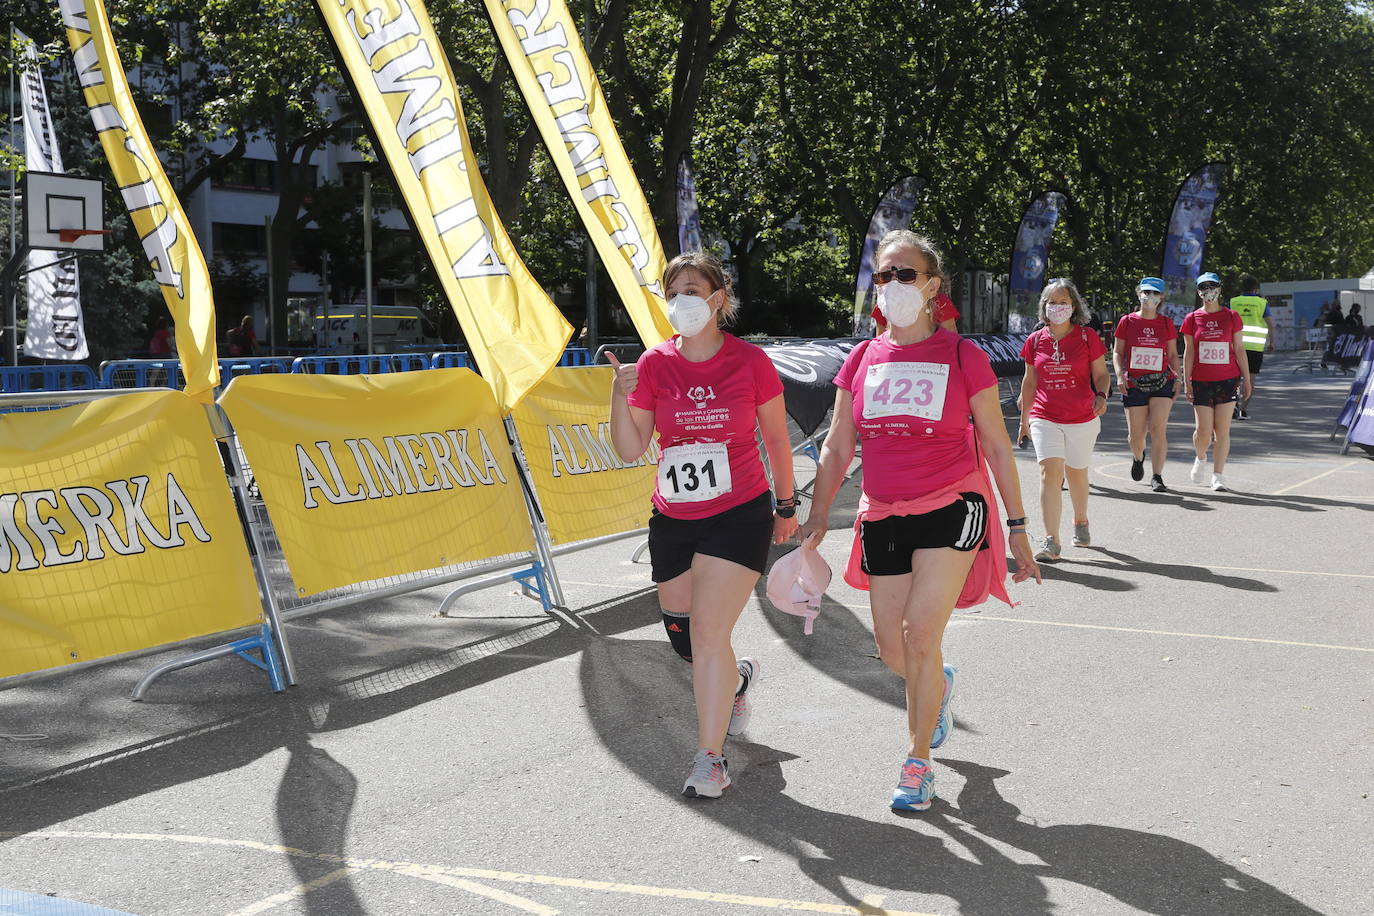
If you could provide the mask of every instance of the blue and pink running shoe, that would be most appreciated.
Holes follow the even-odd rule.
[[[908,758],[902,766],[900,779],[897,787],[893,792],[890,808],[895,811],[923,811],[929,809],[934,795],[934,773],[929,761],[919,758]]]
[[[952,731],[954,726],[953,716],[950,707],[955,688],[955,679],[956,669],[947,664],[943,667],[944,681],[944,689],[938,719],[929,745],[931,749],[936,749],[942,746]]]

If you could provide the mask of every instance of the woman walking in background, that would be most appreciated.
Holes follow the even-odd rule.
[[[1216,273],[1200,274],[1195,283],[1203,305],[1185,317],[1180,330],[1185,342],[1183,375],[1185,392],[1192,400],[1195,416],[1193,439],[1195,457],[1190,474],[1193,484],[1207,484],[1206,452],[1211,445],[1213,462],[1210,483],[1212,490],[1223,492],[1228,489],[1224,472],[1230,449],[1230,428],[1237,397],[1250,398],[1252,387],[1248,361],[1239,357],[1243,350],[1243,317],[1222,305],[1220,280]]]
[[[1167,491],[1161,475],[1167,456],[1167,425],[1173,403],[1179,392],[1180,362],[1176,342],[1178,332],[1173,320],[1158,313],[1164,294],[1164,282],[1158,277],[1144,277],[1137,286],[1140,309],[1124,317],[1116,324],[1113,351],[1114,368],[1122,390],[1122,403],[1126,413],[1130,449],[1132,454],[1131,479],[1139,482],[1144,476],[1144,453],[1147,430],[1150,440],[1150,454],[1152,470],[1151,489],[1157,492]]]
[[[1068,279],[1052,279],[1042,291],[1039,306],[1040,318],[1045,326],[1031,333],[1021,351],[1025,366],[1020,398],[1021,418],[1017,442],[1031,437],[1041,470],[1039,494],[1045,537],[1034,559],[1044,563],[1058,560],[1062,551],[1059,535],[1062,512],[1062,486],[1066,476],[1074,515],[1072,544],[1085,547],[1091,544],[1088,515],[1088,467],[1107,402],[1109,378],[1101,336],[1089,329],[1089,313],[1074,284]]]

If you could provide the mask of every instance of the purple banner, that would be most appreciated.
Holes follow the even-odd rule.
[[[1019,225],[1013,249],[1009,279],[1010,297],[1007,332],[1014,334],[1030,333],[1039,323],[1038,310],[1039,296],[1044,286],[1050,245],[1060,212],[1067,200],[1063,193],[1051,191],[1037,196],[1026,210]]]
[[[872,276],[877,247],[883,236],[892,230],[909,228],[919,195],[925,184],[925,179],[910,174],[894,183],[876,206],[872,216],[859,262],[855,293],[853,332],[855,337],[873,337],[875,328],[871,315],[875,297]]]
[[[697,200],[694,173],[687,155],[682,155],[678,164],[676,188],[679,251],[683,253],[701,251],[703,247],[700,218]]]
[[[1159,310],[1179,324],[1196,306],[1195,280],[1202,271],[1207,237],[1222,180],[1228,168],[1223,162],[1208,163],[1190,175],[1183,184],[1176,198],[1164,245],[1161,273],[1166,285],[1165,301]]]
[[[1374,368],[1374,341],[1369,341],[1365,346],[1355,379],[1348,394],[1347,399],[1339,415],[1336,423],[1337,427],[1350,426],[1359,402]]]
[[[1348,430],[1342,454],[1346,452],[1350,444],[1360,445],[1368,450],[1374,450],[1374,374],[1371,374],[1360,397],[1357,407]]]

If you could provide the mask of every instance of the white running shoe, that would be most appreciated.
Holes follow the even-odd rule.
[[[689,797],[719,798],[725,789],[731,785],[726,758],[707,750],[703,749],[698,751],[693,760],[692,767],[683,789],[683,795]]]
[[[1199,485],[1203,485],[1206,481],[1206,466],[1203,460],[1195,458],[1190,473],[1190,478],[1193,483]]]
[[[1218,473],[1213,473],[1211,479],[1211,489],[1220,492],[1228,492],[1229,488],[1222,474]]]
[[[751,710],[748,694],[751,688],[760,676],[761,665],[757,659],[746,657],[738,659],[737,665],[740,676],[744,683],[734,700],[731,717],[727,730],[727,735],[736,736],[743,734],[749,725]]]

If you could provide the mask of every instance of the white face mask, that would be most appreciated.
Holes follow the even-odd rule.
[[[1149,306],[1153,306],[1157,307],[1162,302],[1163,294],[1151,291],[1140,291],[1139,298],[1142,307]]]
[[[888,322],[894,327],[905,328],[914,324],[926,303],[925,286],[918,287],[914,284],[907,284],[894,280],[879,288],[879,304]]]
[[[1052,324],[1061,324],[1070,320],[1074,312],[1074,305],[1066,303],[1050,303],[1045,306],[1047,320]]]
[[[1207,303],[1212,303],[1217,301],[1220,296],[1220,289],[1208,289],[1210,290],[1200,291],[1201,300]]]
[[[684,337],[691,337],[701,332],[712,319],[713,311],[707,299],[687,294],[678,294],[671,299],[668,305],[668,318],[674,329]]]

